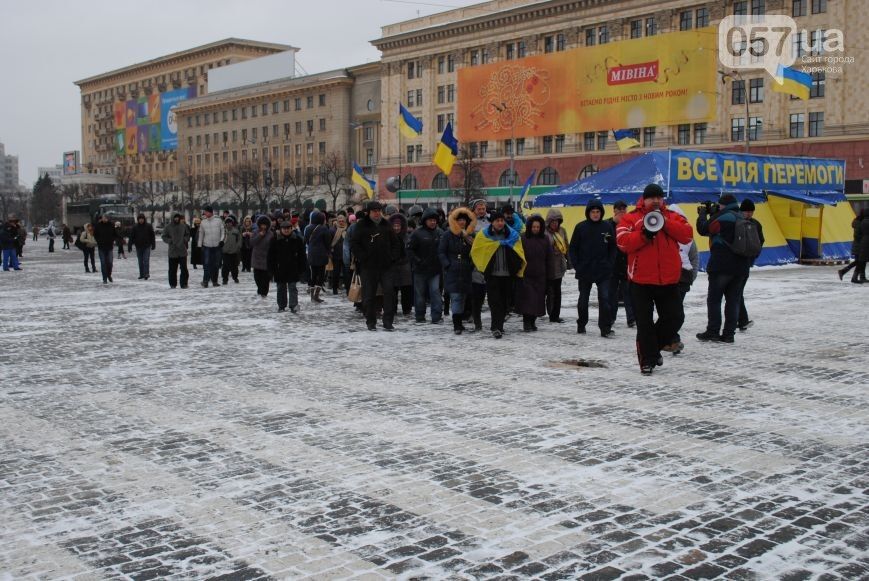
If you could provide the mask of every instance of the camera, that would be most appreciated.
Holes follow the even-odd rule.
[[[714,201],[707,200],[702,202],[697,208],[698,214],[702,214],[705,213],[710,215],[716,212],[718,208],[718,203]]]

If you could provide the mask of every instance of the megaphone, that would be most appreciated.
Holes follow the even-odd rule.
[[[646,230],[654,233],[660,231],[664,225],[664,215],[659,211],[655,210],[646,214],[643,219],[643,225]]]

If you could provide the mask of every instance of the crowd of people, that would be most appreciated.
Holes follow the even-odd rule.
[[[602,338],[612,337],[620,305],[624,305],[627,327],[636,328],[637,359],[643,375],[663,364],[662,352],[678,354],[685,348],[680,333],[684,319],[683,300],[697,277],[699,263],[693,228],[680,208],[666,204],[661,186],[649,184],[633,209],[624,201],[615,202],[613,216],[607,217],[601,201],[589,202],[582,220],[568,237],[559,209],[523,217],[509,205],[491,210],[483,199],[450,211],[414,206],[406,213],[376,201],[334,213],[277,211],[270,215],[246,216],[240,222],[226,210],[219,218],[209,205],[188,225],[183,215],[176,213],[160,234],[168,249],[168,281],[170,288],[188,288],[191,270],[202,269],[201,287],[208,288],[239,282],[239,272],[252,272],[259,298],[266,299],[274,282],[278,311],[299,312],[298,284],[306,285],[310,302],[322,303],[326,294],[345,294],[363,315],[368,330],[394,330],[398,311],[419,323],[442,324],[449,316],[455,334],[483,331],[482,308],[487,302],[490,313],[489,331],[496,340],[505,336],[504,321],[512,314],[521,315],[523,332],[535,332],[539,318],[563,324],[561,292],[564,276],[572,269],[578,285],[576,333],[587,333],[591,290],[597,289],[597,327]],[[716,204],[699,207],[696,231],[710,239],[706,330],[696,335],[699,341],[733,344],[737,329],[744,331],[752,326],[743,297],[750,270],[764,243],[762,225],[753,218],[754,203],[724,193]],[[96,273],[95,257],[99,259],[103,284],[111,283],[115,248],[122,259],[135,248],[140,280],[150,279],[150,252],[156,248],[156,232],[142,213],[128,232],[103,214],[74,240],[83,255],[85,271]],[[839,271],[840,279],[852,267],[855,271],[852,282],[863,283],[869,248],[869,213],[862,211],[854,222],[854,263]],[[2,230],[4,270],[20,267],[15,257],[23,244],[23,229],[11,218]]]

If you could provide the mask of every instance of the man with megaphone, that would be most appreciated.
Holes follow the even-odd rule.
[[[681,261],[678,244],[689,244],[693,237],[693,229],[683,216],[668,209],[664,201],[664,190],[657,184],[648,184],[636,208],[623,217],[616,230],[616,241],[619,249],[627,255],[628,264],[627,268],[636,319],[638,360],[643,375],[651,375],[655,366],[662,366],[661,347],[667,345],[681,328],[684,317],[678,286],[681,274]],[[658,320],[654,321],[654,310],[658,311]]]

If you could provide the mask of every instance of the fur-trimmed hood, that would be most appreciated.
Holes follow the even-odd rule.
[[[458,216],[463,215],[467,216],[469,220],[468,226],[465,229],[465,233],[469,235],[473,235],[475,230],[477,219],[474,213],[469,209],[465,207],[457,207],[449,214],[448,221],[450,232],[457,236],[461,234],[462,230],[457,221]]]

